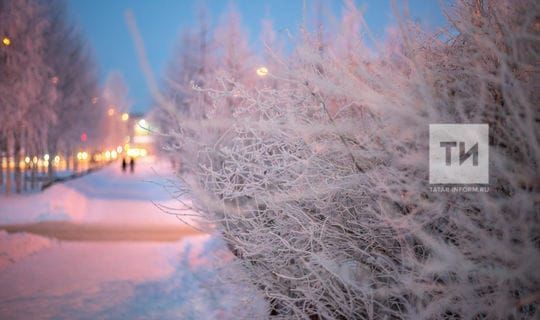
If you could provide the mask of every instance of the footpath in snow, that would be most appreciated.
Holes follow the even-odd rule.
[[[174,177],[170,175],[170,168],[166,163],[157,161],[153,158],[146,158],[138,162],[134,173],[122,172],[118,164],[114,163],[92,174],[63,183],[56,184],[42,192],[25,195],[14,195],[7,197],[0,195],[0,225],[13,224],[23,224],[47,221],[66,221],[78,223],[102,223],[110,225],[178,225],[178,219],[174,216],[165,214],[151,202],[167,206],[179,207],[179,202],[173,199],[163,186],[169,184]]]
[[[134,174],[121,172],[119,166],[114,164],[95,173],[63,184],[58,184],[38,194],[8,197],[0,196],[0,319],[221,319],[260,318],[264,313],[264,302],[249,285],[231,285],[227,278],[241,271],[229,263],[231,257],[218,239],[198,232],[181,223],[175,216],[164,213],[151,202],[174,207],[181,205],[162,186],[169,177],[167,165],[150,160],[138,163]]]

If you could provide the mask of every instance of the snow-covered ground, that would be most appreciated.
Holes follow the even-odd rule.
[[[56,184],[40,193],[34,194],[12,195],[8,197],[0,194],[0,224],[12,224],[29,223],[41,221],[67,221],[83,223],[101,222],[127,224],[154,224],[165,225],[179,223],[176,217],[164,214],[152,202],[164,205],[178,207],[179,202],[173,199],[164,186],[168,185],[171,179],[170,170],[166,163],[157,161],[152,158],[146,158],[137,163],[135,173],[121,172],[119,165],[115,163],[93,174],[63,183]]]
[[[225,275],[241,272],[231,264],[231,256],[217,238],[204,234],[198,234],[179,222],[176,217],[163,213],[151,201],[166,205],[179,205],[161,185],[169,178],[167,165],[151,160],[139,163],[134,174],[124,173],[114,164],[100,171],[64,184],[58,184],[41,193],[21,196],[0,197],[0,223],[6,230],[14,224],[27,226],[21,228],[32,232],[8,233],[0,229],[0,319],[229,319],[262,318],[264,314],[264,302],[249,285],[230,284]],[[73,232],[87,231],[85,241],[64,241],[56,224],[45,225],[51,221],[63,221],[62,228],[71,228]],[[107,231],[138,229],[137,241],[121,238],[110,241]],[[180,240],[170,241],[152,236],[145,237],[146,232],[158,232],[175,228]],[[36,235],[34,231],[48,228],[47,237]],[[94,226],[87,230],[85,226]]]
[[[14,263],[23,258],[50,246],[51,246],[51,240],[43,237],[25,233],[8,234],[8,233],[0,229],[0,271],[9,265]]]

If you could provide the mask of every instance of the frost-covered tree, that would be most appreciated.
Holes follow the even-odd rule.
[[[174,138],[167,134],[179,131],[178,122],[180,118],[193,119],[205,119],[211,109],[211,101],[206,93],[194,90],[195,87],[207,87],[211,83],[215,83],[215,73],[216,59],[209,16],[206,8],[202,6],[198,8],[196,27],[184,29],[171,60],[163,81],[163,93],[170,105],[164,106],[157,103],[158,107],[153,110],[152,114],[153,120],[164,134],[159,136],[157,142],[162,148],[174,144]],[[175,165],[178,161],[178,157],[161,148]]]
[[[68,20],[65,11],[65,2],[59,1],[21,0],[23,1],[0,1],[0,34],[3,40],[0,52],[0,66],[2,74],[0,78],[0,112],[3,122],[0,132],[0,151],[7,160],[11,159],[15,169],[15,191],[22,192],[23,180],[20,163],[25,156],[30,158],[39,157],[49,154],[49,172],[51,179],[54,174],[51,166],[53,157],[58,154],[70,156],[75,148],[80,148],[80,137],[84,132],[86,137],[97,137],[100,119],[105,113],[95,102],[98,87],[97,76],[86,46],[80,34]],[[11,180],[10,165],[8,165],[6,192],[11,190]],[[24,166],[32,166],[33,178],[36,172],[36,164],[31,162]]]
[[[182,34],[178,47],[171,60],[169,68],[165,78],[163,92],[169,103],[165,106],[160,104],[153,114],[154,118],[163,133],[177,132],[182,129],[178,126],[180,119],[194,123],[232,116],[236,98],[241,93],[235,92],[237,83],[242,85],[253,86],[256,75],[255,57],[248,44],[247,35],[243,29],[239,13],[232,5],[223,16],[220,22],[215,28],[211,29],[205,8],[199,8],[198,21],[196,27],[186,29]],[[209,93],[201,88],[223,88],[233,93],[229,96],[224,96],[222,100],[212,100]],[[164,135],[160,137],[159,143],[166,146],[174,145],[171,136]],[[218,129],[214,134],[220,134]]]
[[[425,30],[403,18],[391,43],[377,43],[372,53],[364,45],[330,44],[321,55],[321,41],[302,41],[281,74],[272,75],[282,81],[278,89],[254,88],[240,82],[206,90],[216,106],[233,97],[234,117],[218,117],[196,124],[181,118],[176,139],[186,170],[182,177],[186,191],[194,198],[193,207],[205,222],[220,233],[253,283],[267,296],[272,316],[299,319],[534,319],[540,315],[540,278],[536,269],[540,264],[540,235],[538,165],[540,161],[538,91],[534,89],[538,72],[539,5],[534,1],[462,1],[446,7],[451,27],[444,37]],[[490,123],[491,192],[487,193],[431,193],[428,188],[428,127],[429,123]],[[349,10],[342,23],[346,30],[361,24],[361,16]],[[316,31],[304,39],[320,39]]]
[[[215,87],[220,86],[234,93],[224,98],[214,102],[212,111],[221,116],[228,116],[234,112],[236,101],[235,96],[240,94],[235,92],[237,83],[246,86],[252,85],[256,75],[255,72],[256,66],[253,53],[249,45],[247,35],[242,25],[241,15],[233,5],[230,5],[228,9],[222,17],[220,22],[214,32],[214,39],[216,54],[216,74],[221,79],[220,83],[211,83],[209,87]]]
[[[209,101],[206,97],[198,93],[193,90],[193,86],[204,87],[213,81],[216,64],[214,51],[214,45],[211,41],[211,32],[207,15],[206,8],[200,7],[198,15],[198,22],[196,27],[185,29],[181,36],[180,42],[176,52],[171,61],[169,70],[165,80],[166,88],[166,92],[169,98],[173,103],[177,112],[184,116],[199,118],[205,117],[208,107]]]
[[[29,0],[0,2],[0,20],[2,39],[8,39],[9,46],[3,42],[1,53],[0,104],[3,122],[2,131],[4,151],[7,159],[12,159],[15,165],[15,184],[17,192],[21,192],[22,184],[22,176],[19,164],[25,141],[29,140],[33,141],[40,136],[54,118],[47,109],[50,105],[50,100],[54,98],[54,88],[51,84],[50,78],[51,70],[43,54],[46,46],[46,30],[49,24],[44,6],[40,2]],[[38,116],[34,111],[36,106],[42,104],[45,109],[43,113]],[[10,165],[8,165],[7,178],[8,184],[6,190],[9,194],[10,188]]]
[[[262,67],[266,68],[270,74],[280,74],[279,70],[287,67],[286,59],[284,59],[285,55],[285,43],[283,35],[287,34],[289,30],[284,30],[275,31],[273,20],[266,18],[261,21],[261,31],[260,38],[262,55],[259,60],[258,68]],[[257,87],[264,86],[269,86],[273,88],[277,88],[281,82],[274,77],[268,77],[264,75],[259,77]]]
[[[125,138],[128,133],[126,123],[122,122],[121,115],[129,110],[132,104],[132,102],[129,96],[129,89],[121,73],[116,72],[112,72],[107,78],[104,88],[102,103],[107,107],[107,116],[101,123],[100,130],[107,134],[103,136],[103,141],[106,148],[114,148],[125,143]]]
[[[87,147],[98,140],[101,119],[105,114],[103,103],[99,103],[99,90],[96,69],[89,54],[89,48],[74,25],[68,20],[64,3],[60,1],[52,1],[47,8],[50,22],[47,34],[46,58],[53,71],[51,76],[56,92],[56,99],[52,105],[50,113],[56,115],[56,120],[48,129],[47,141],[45,151],[53,155],[62,154],[68,157],[72,156],[80,147]],[[48,167],[50,178],[54,176],[52,160]],[[84,141],[80,141],[84,134]]]

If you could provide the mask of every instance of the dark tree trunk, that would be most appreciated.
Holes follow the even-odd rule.
[[[10,152],[9,139],[6,138],[6,149],[5,147],[6,153],[6,160],[7,164],[6,169],[6,187],[5,191],[6,195],[9,195],[11,191],[11,176],[10,157]]]
[[[2,137],[0,137],[0,185],[1,187],[4,183],[4,176],[3,161],[5,146],[5,139]]]
[[[20,165],[20,158],[21,150],[20,137],[16,136],[14,142],[14,165],[15,181],[16,193],[21,193],[22,191],[22,174]]]
[[[35,189],[36,185],[36,173],[37,165],[33,162],[33,158],[31,164],[31,189]]]
[[[70,148],[68,146],[66,154],[66,170],[68,170],[68,172],[71,168],[71,156],[72,156]]]
[[[54,148],[49,147],[49,159],[47,167],[48,181],[51,182],[52,182],[55,176],[54,168],[53,166],[54,156],[56,153],[56,149]]]

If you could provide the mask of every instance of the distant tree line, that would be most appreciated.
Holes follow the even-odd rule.
[[[97,70],[91,55],[91,51],[78,29],[68,18],[64,1],[24,0],[0,0],[0,104],[0,156],[4,169],[0,170],[0,186],[3,184],[8,194],[13,187],[18,194],[26,187],[22,167],[31,171],[33,178],[38,169],[34,159],[47,160],[43,162],[49,178],[54,176],[55,158],[58,155],[70,160],[79,149],[95,146],[102,137],[101,127],[106,111],[105,103],[100,98]],[[43,155],[48,155],[48,159],[42,159]]]

